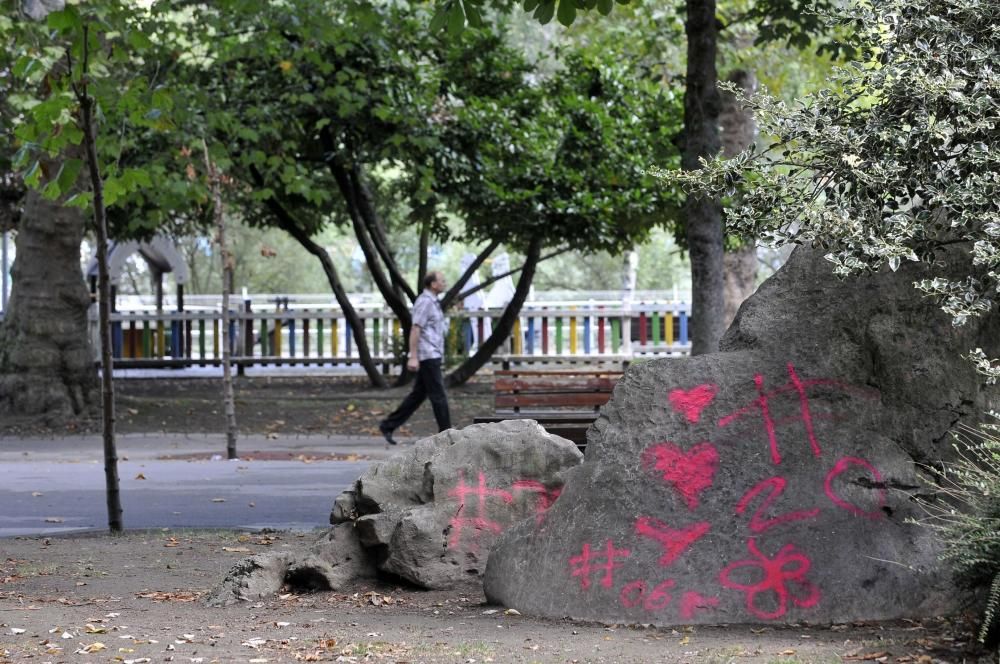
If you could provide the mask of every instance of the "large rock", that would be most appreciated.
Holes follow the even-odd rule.
[[[491,554],[484,582],[488,599],[530,614],[632,623],[817,622],[937,615],[953,607],[953,591],[936,559],[937,546],[927,531],[906,521],[921,514],[912,496],[923,489],[918,466],[950,456],[949,430],[997,405],[996,390],[986,387],[960,354],[979,346],[996,353],[1000,334],[996,315],[957,327],[930,301],[918,297],[911,284],[923,276],[918,265],[845,282],[833,278],[829,264],[811,250],[801,250],[741,308],[718,353],[694,358],[661,360],[632,366],[589,434],[586,458],[541,524],[526,523],[508,530]]]
[[[335,523],[354,519],[362,544],[370,549],[379,570],[426,588],[441,589],[472,581],[479,583],[491,547],[500,534],[513,524],[526,519],[533,528],[544,524],[545,512],[563,489],[563,472],[580,464],[583,457],[572,442],[549,434],[532,420],[515,420],[492,424],[474,425],[461,430],[449,430],[417,442],[415,447],[371,468],[335,504],[330,520]]]
[[[373,466],[336,499],[331,515],[332,528],[307,548],[248,557],[236,563],[205,600],[213,606],[264,598],[284,587],[294,590],[339,590],[358,578],[374,578],[381,572],[431,590],[480,582],[491,546],[505,529],[525,518],[537,526],[544,522],[545,512],[563,489],[563,472],[580,465],[583,456],[572,442],[549,434],[533,420],[523,420],[471,426],[461,430],[452,429],[417,442],[415,446]]]
[[[303,551],[292,550],[251,556],[238,561],[206,598],[208,605],[223,606],[240,601],[253,601],[270,596],[283,587],[304,591],[339,590],[358,578],[373,578],[377,575],[374,565],[361,545],[352,523],[342,523],[328,530]]]

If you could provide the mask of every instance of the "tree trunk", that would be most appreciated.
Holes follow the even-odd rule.
[[[732,322],[740,305],[756,290],[758,263],[754,238],[748,236],[737,250],[726,252],[724,257],[725,273],[725,322],[726,328]],[[724,91],[721,95],[721,106],[719,120],[723,156],[727,158],[734,157],[755,143],[758,130],[753,114],[739,103],[736,96]],[[750,72],[743,70],[736,70],[729,75],[728,80],[738,86],[747,94],[753,93],[757,87],[756,77]]]
[[[95,102],[88,94],[86,79],[88,72],[88,29],[84,24],[82,75],[84,79],[81,90],[74,87],[80,106],[80,122],[84,137],[84,144],[93,197],[94,218],[97,240],[99,325],[101,346],[102,424],[106,488],[106,501],[110,533],[120,533],[123,529],[123,522],[115,434],[115,415],[112,346],[110,314],[112,307],[112,299],[109,270],[107,222],[102,179],[99,167],[93,113]]]
[[[12,269],[12,288],[5,317],[0,329],[0,414],[41,416],[50,426],[77,417],[93,417],[98,402],[97,381],[93,351],[90,344],[87,317],[90,300],[80,265],[80,248],[84,231],[84,218],[81,212],[44,199],[35,190],[28,193],[15,240],[16,256]]]
[[[684,136],[681,166],[686,170],[698,170],[700,158],[713,158],[720,150],[720,140],[718,124],[719,106],[716,63],[717,35],[715,0],[686,0],[687,67],[684,106]],[[721,203],[717,197],[689,196],[684,206],[687,241],[691,264],[692,284],[692,312],[690,327],[693,354],[709,353],[718,349],[718,343],[725,329],[724,290],[724,234]]]
[[[237,427],[233,381],[231,366],[230,308],[230,298],[233,287],[233,258],[229,251],[226,235],[225,214],[219,175],[209,155],[207,144],[203,139],[203,147],[208,180],[213,200],[213,214],[216,227],[221,263],[222,289],[221,322],[223,383],[222,387],[225,422],[227,458],[233,460],[237,458]]]
[[[724,256],[725,272],[725,321],[727,326],[732,323],[741,304],[745,300],[756,291],[757,271],[758,265],[756,247],[752,242],[736,250],[727,252]]]
[[[516,286],[514,295],[487,339],[482,342],[476,353],[465,361],[446,378],[449,386],[461,385],[474,375],[492,356],[496,349],[509,337],[516,319],[528,295],[535,271],[541,256],[541,240],[536,238],[531,242]]]

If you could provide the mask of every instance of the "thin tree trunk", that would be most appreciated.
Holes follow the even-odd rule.
[[[338,183],[345,200],[355,233],[375,285],[394,314],[400,321],[402,327],[408,332],[411,322],[411,316],[408,303],[395,290],[394,285],[386,274],[359,207],[359,202],[351,185],[350,179],[342,166],[331,162],[329,167]]]
[[[725,253],[724,260],[725,326],[729,326],[743,301],[755,292],[758,267],[755,238],[747,237],[739,248]],[[742,107],[736,95],[723,91],[720,100],[720,117],[722,155],[727,158],[732,158],[753,145],[757,135],[757,126],[751,110]],[[757,87],[756,76],[745,70],[735,70],[728,76],[728,80],[738,86],[747,94],[753,93]]]
[[[228,248],[220,178],[210,157],[207,145],[203,140],[203,148],[208,179],[213,199],[213,212],[217,233],[217,239],[220,251],[222,278],[222,309],[221,313],[222,341],[223,394],[227,450],[227,458],[232,460],[237,458],[237,425],[231,361],[230,314],[229,306],[233,283],[233,259]]]
[[[713,158],[720,150],[718,121],[720,101],[717,86],[716,52],[717,48],[716,0],[686,0],[687,67],[684,106],[684,143],[682,153],[682,167],[687,170],[699,170],[699,158]],[[717,197],[688,196],[684,208],[688,249],[690,254],[692,281],[692,314],[690,324],[693,355],[714,352],[725,329],[724,268],[723,258],[724,236],[721,202]]]
[[[350,178],[355,194],[361,216],[393,284],[397,290],[397,296],[408,298],[409,302],[414,302],[422,287],[415,291],[411,288],[400,271],[391,250],[384,226],[376,208],[373,196],[360,167],[355,162],[350,169]]]
[[[407,334],[411,324],[410,303],[400,296],[394,287],[401,276],[387,277],[378,250],[368,227],[374,214],[370,199],[366,205],[364,192],[354,184],[359,182],[360,178],[357,170],[351,171],[336,154],[336,146],[328,128],[324,128],[319,134],[324,151],[331,156],[326,161],[328,169],[336,182],[346,205],[356,237],[364,255],[369,271],[377,288]],[[395,264],[390,260],[386,265],[391,271]]]
[[[88,29],[84,26],[82,63],[83,81],[79,88],[73,86],[80,105],[81,122],[87,161],[91,182],[97,239],[98,281],[102,379],[103,436],[107,505],[109,528],[113,534],[123,531],[123,523],[115,435],[115,415],[112,348],[110,313],[111,298],[108,262],[108,234],[102,182],[96,147],[96,138],[93,120],[93,98],[89,96],[86,79],[88,71]]]
[[[417,280],[417,292],[423,291],[423,282],[428,270],[428,258],[430,230],[428,221],[424,220],[421,224],[420,229],[419,250]]]
[[[447,381],[450,386],[461,385],[471,378],[486,362],[490,360],[493,354],[510,335],[514,324],[528,295],[535,271],[541,257],[541,240],[537,238],[531,241],[512,299],[508,304],[489,337],[481,343],[476,353],[465,361],[448,376]]]

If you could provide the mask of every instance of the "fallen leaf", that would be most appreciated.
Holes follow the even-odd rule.
[[[85,625],[85,632],[89,634],[106,634],[106,629],[102,626],[97,626],[89,623]]]
[[[75,651],[75,654],[90,654],[106,650],[106,646],[100,642],[95,642],[90,644],[86,645],[79,649]]]
[[[191,602],[196,600],[200,595],[200,593],[189,591],[146,591],[137,593],[136,598],[150,599],[154,601],[164,601]]]
[[[34,497],[40,497],[44,495],[42,492],[35,491],[30,494]]]
[[[26,630],[22,628],[11,628],[11,632],[13,635],[17,635],[22,634],[26,632]]]
[[[224,498],[222,498],[216,497],[218,498],[213,498],[212,497],[211,502],[216,503],[221,503],[226,502]]]
[[[505,616],[506,615],[513,616],[521,616],[520,612],[515,609],[508,609],[504,611]]]
[[[45,523],[62,523],[66,520],[65,519],[61,517],[46,517],[44,520]]]
[[[779,655],[784,656],[791,656],[796,654],[796,650],[792,649],[787,649],[779,653]]]
[[[251,549],[244,547],[225,547],[225,546],[221,548],[224,552],[241,553],[251,553]]]
[[[144,474],[140,472],[141,473],[138,473],[134,479],[137,480],[145,480],[147,479]]]

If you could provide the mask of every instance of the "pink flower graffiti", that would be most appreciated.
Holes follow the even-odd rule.
[[[757,547],[755,538],[750,538],[747,543],[748,551],[754,558],[736,561],[724,568],[718,577],[721,585],[727,588],[744,591],[746,595],[746,606],[748,611],[758,618],[767,620],[779,618],[785,615],[790,601],[795,605],[804,608],[815,606],[820,601],[820,590],[804,578],[812,565],[810,559],[791,544],[786,545],[772,558],[768,558]],[[741,583],[732,579],[733,573],[744,568],[757,569],[762,576],[759,581],[752,583]],[[774,608],[770,610],[761,607],[759,601],[762,595],[772,595],[774,600]]]

